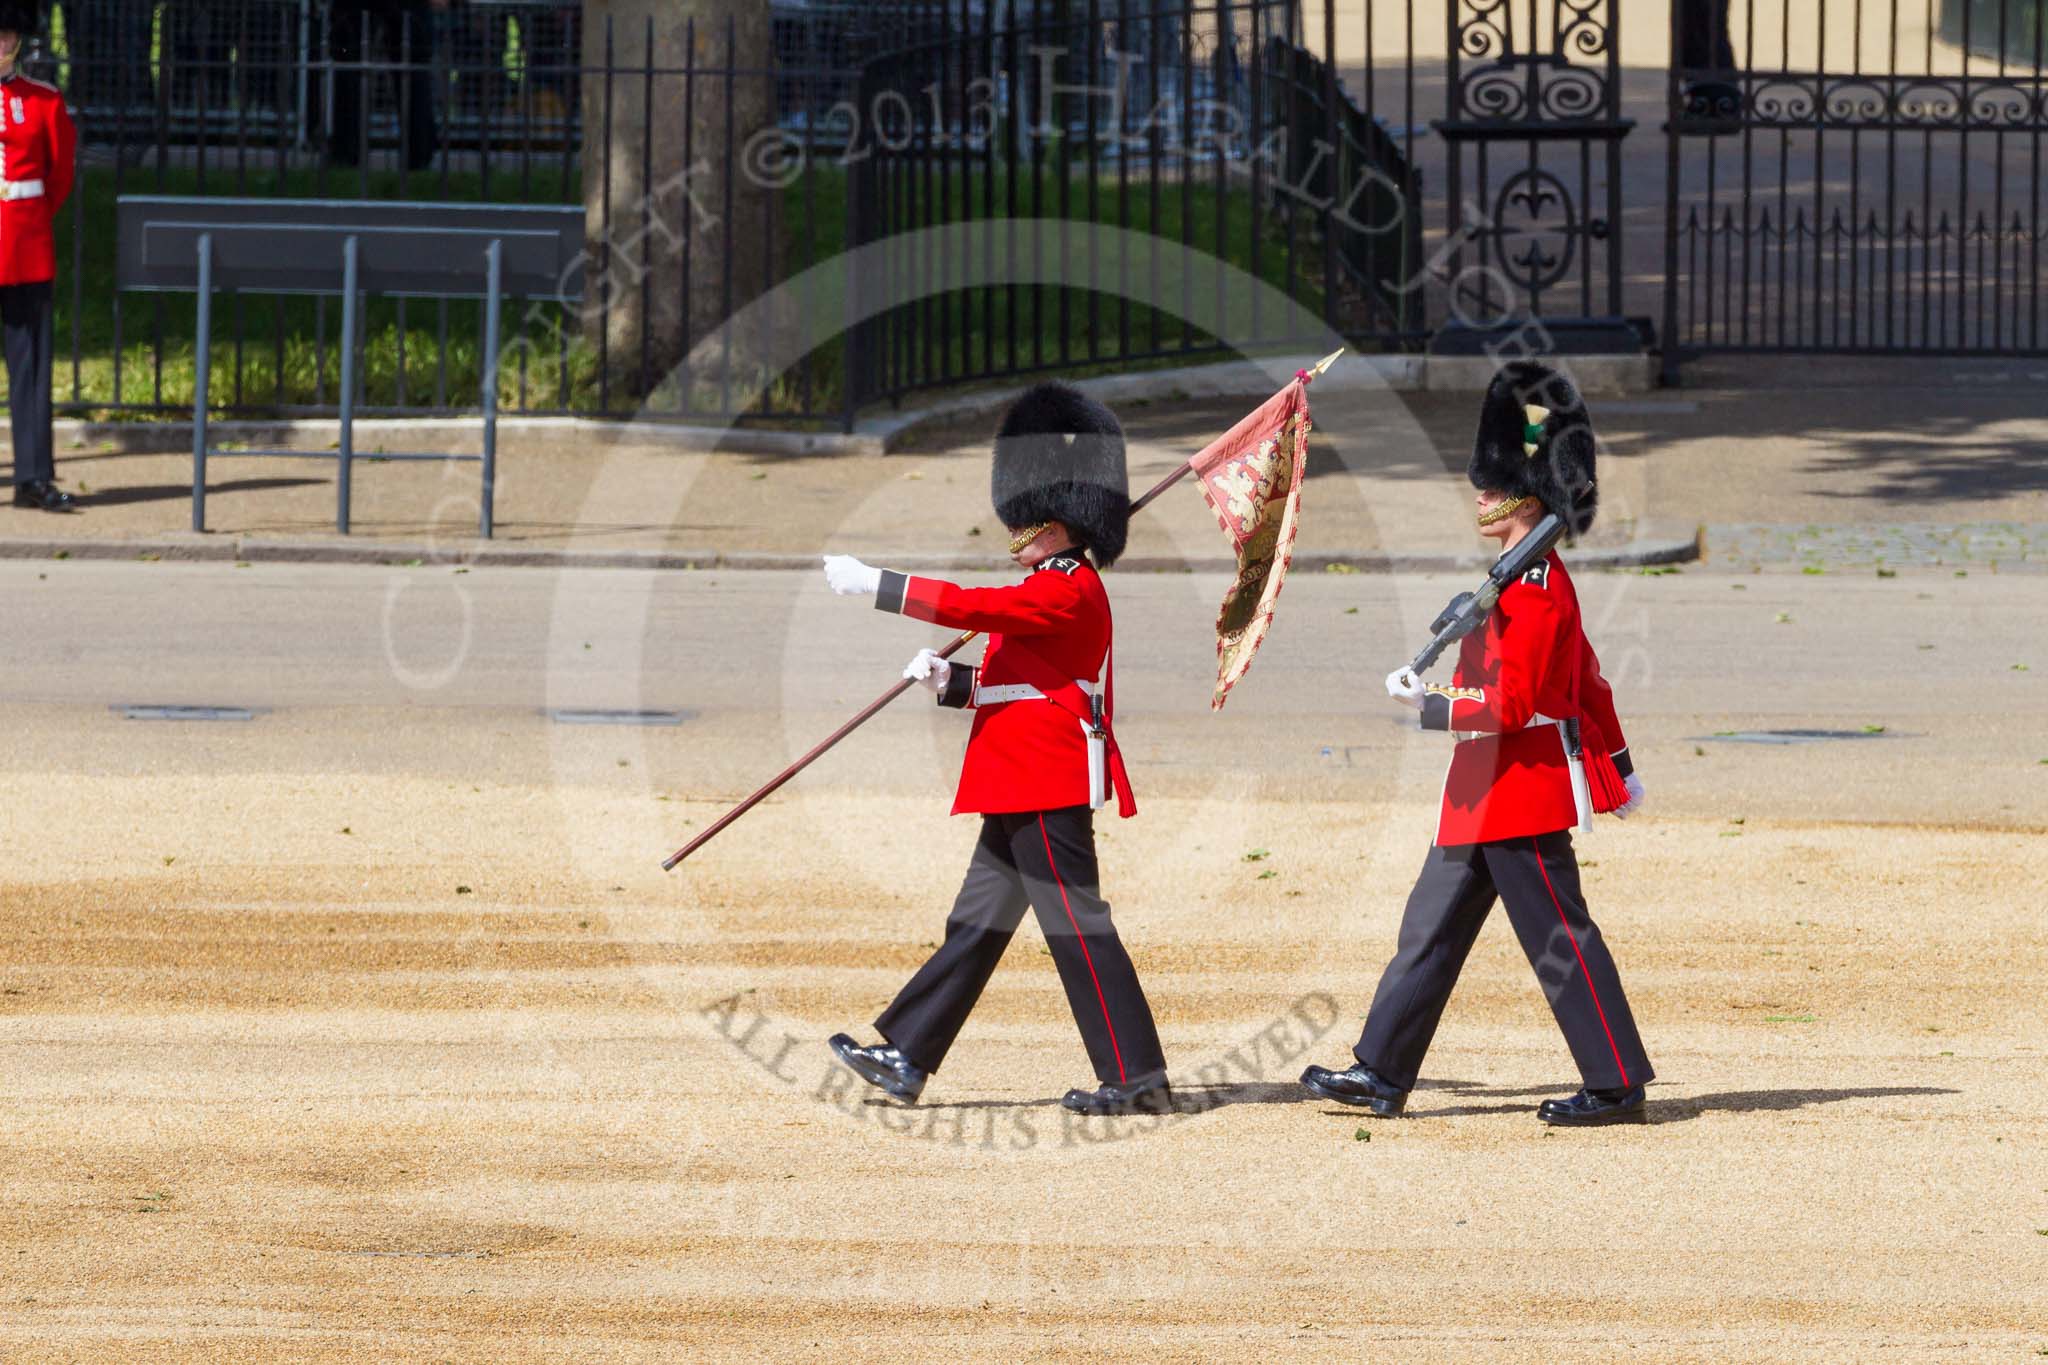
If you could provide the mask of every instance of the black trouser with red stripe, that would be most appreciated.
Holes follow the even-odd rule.
[[[49,280],[0,287],[0,337],[4,337],[4,358],[9,381],[13,476],[14,485],[55,481],[52,391],[53,340],[52,333],[53,284]]]
[[[1059,810],[985,815],[972,862],[947,922],[945,940],[876,1021],[880,1034],[923,1070],[937,1071],[1019,926],[1027,904],[1035,910],[1097,1076],[1104,1084],[1131,1084],[1163,1074],[1165,1065],[1154,1020],[1132,963],[1112,924],[1109,906],[1099,895],[1092,811],[1084,805]]]
[[[1532,837],[1432,849],[1404,910],[1396,954],[1385,970],[1354,1055],[1386,1081],[1408,1089],[1417,1082],[1420,1066],[1469,951],[1496,898],[1501,899],[1588,1087],[1605,1089],[1644,1084],[1653,1076],[1611,955],[1584,904],[1570,832],[1563,831]]]

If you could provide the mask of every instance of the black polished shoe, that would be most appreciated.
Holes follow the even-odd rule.
[[[26,507],[53,512],[68,512],[74,510],[74,501],[71,495],[59,489],[52,483],[44,481],[33,481],[15,485],[12,503],[18,507]]]
[[[1339,1072],[1312,1065],[1303,1072],[1300,1079],[1302,1085],[1318,1096],[1348,1105],[1365,1108],[1382,1117],[1396,1117],[1402,1112],[1408,1095],[1407,1091],[1390,1083],[1362,1064],[1356,1064]]]
[[[1543,1101],[1537,1111],[1540,1121],[1557,1126],[1595,1126],[1619,1123],[1647,1123],[1647,1115],[1644,1107],[1645,1089],[1639,1085],[1620,1089],[1583,1089],[1568,1099]]]
[[[1068,1091],[1061,1102],[1066,1110],[1089,1116],[1120,1116],[1142,1114],[1165,1114],[1173,1112],[1173,1098],[1166,1078],[1162,1075],[1127,1085],[1105,1084],[1092,1091],[1076,1088]]]
[[[829,1045],[842,1062],[863,1079],[897,1099],[912,1104],[918,1099],[928,1079],[928,1074],[910,1061],[897,1048],[885,1044],[872,1047],[861,1046],[849,1035],[843,1033],[832,1036]]]

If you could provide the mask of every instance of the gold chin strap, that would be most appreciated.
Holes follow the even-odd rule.
[[[1009,545],[1009,551],[1013,556],[1021,553],[1051,526],[1052,522],[1043,522],[1018,531],[1013,535]]]
[[[1488,527],[1507,519],[1532,499],[1527,496],[1508,499],[1478,517],[1477,524],[1481,527]]]

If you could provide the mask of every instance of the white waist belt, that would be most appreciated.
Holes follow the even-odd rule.
[[[1495,732],[1451,731],[1452,737],[1456,742],[1461,743],[1487,738],[1496,738],[1502,735],[1516,732]],[[1525,729],[1545,725],[1559,725],[1564,723],[1555,718],[1538,713],[1533,715]]]
[[[1032,699],[1044,699],[1044,694],[1037,688],[1028,684],[1008,684],[976,687],[973,699],[975,705],[980,706]]]
[[[973,697],[974,706],[981,706],[1035,699],[1045,699],[1045,694],[1034,686],[1020,683],[987,686],[977,685]],[[1078,684],[1084,692],[1094,696],[1098,684],[1082,681]]]
[[[43,181],[39,179],[0,182],[0,200],[9,200],[42,197],[45,193],[45,186]]]

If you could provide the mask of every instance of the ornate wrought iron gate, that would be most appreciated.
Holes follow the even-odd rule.
[[[1665,369],[1670,378],[1687,356],[1724,351],[1974,355],[2042,354],[2048,347],[2042,316],[2042,152],[2048,121],[2042,0],[1735,0],[1718,33],[1716,5],[1674,0],[1666,230]]]
[[[1448,9],[1450,29],[1445,118],[1434,125],[1447,142],[1447,209],[1451,254],[1447,321],[1432,344],[1438,350],[1478,350],[1540,318],[1547,337],[1530,344],[1539,349],[1616,351],[1638,348],[1638,330],[1622,319],[1621,145],[1635,124],[1622,114],[1618,0],[1456,0]]]

